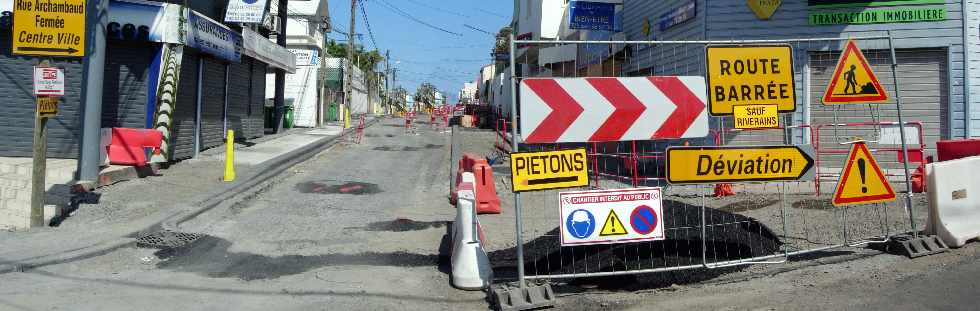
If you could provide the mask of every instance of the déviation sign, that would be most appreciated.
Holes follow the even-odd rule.
[[[814,165],[814,151],[811,145],[790,145],[786,146],[713,147],[672,147],[667,149],[667,181],[673,184],[753,181],[787,181],[808,180],[813,178],[812,169]]]

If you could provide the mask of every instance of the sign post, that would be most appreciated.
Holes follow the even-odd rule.
[[[34,81],[34,93],[36,97],[36,109],[33,139],[33,158],[31,204],[30,221],[32,227],[44,227],[44,221],[43,209],[46,190],[45,188],[46,166],[47,132],[46,124],[48,119],[57,115],[59,97],[64,95],[64,81],[63,72],[57,68],[51,68],[48,61],[44,60],[35,68]]]

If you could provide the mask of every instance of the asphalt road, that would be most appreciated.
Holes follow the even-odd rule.
[[[454,290],[449,283],[446,232],[455,212],[447,201],[450,135],[423,127],[417,135],[405,133],[400,119],[389,119],[369,128],[362,144],[340,144],[277,178],[273,185],[232,208],[215,209],[181,225],[182,230],[206,235],[188,247],[172,250],[127,248],[79,261],[0,275],[0,310],[488,310],[485,293]],[[821,253],[776,265],[761,265],[723,271],[678,272],[703,274],[693,282],[671,282],[690,278],[664,274],[607,279],[602,282],[562,283],[558,284],[558,309],[565,310],[910,310],[976,310],[979,289],[975,281],[980,275],[980,247],[974,244],[951,252],[912,260],[866,248],[850,248]],[[505,205],[504,215],[484,216],[486,230],[510,230],[514,213]],[[507,248],[507,239],[498,239],[499,248]],[[649,282],[656,277],[666,282]]]

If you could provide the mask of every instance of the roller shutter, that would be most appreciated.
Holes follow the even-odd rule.
[[[221,145],[224,138],[225,78],[226,68],[225,64],[218,60],[208,57],[202,57],[201,60],[204,64],[203,69],[201,104],[202,117],[201,122],[201,150],[212,148]]]
[[[251,84],[251,59],[243,56],[242,63],[233,63],[228,66],[229,73],[228,86],[228,115],[229,129],[234,130],[237,138],[246,138],[245,125],[246,124],[250,106],[249,97],[249,91]]]
[[[145,42],[137,42],[114,41],[109,43],[106,59],[102,114],[102,127],[146,128],[148,93],[148,84],[153,82],[148,81],[150,67],[159,50],[159,45]]]
[[[948,55],[946,49],[905,49],[896,51],[903,102],[903,116],[906,122],[918,121],[922,123],[924,140],[926,144],[925,155],[935,155],[935,141],[948,137],[949,131],[946,116],[949,106]],[[811,52],[809,64],[811,69],[811,123],[815,125],[825,125],[829,124],[871,122],[878,120],[885,122],[897,122],[897,111],[895,103],[895,89],[890,64],[890,53],[886,50],[865,50],[865,55],[890,98],[889,102],[876,106],[877,110],[874,115],[868,105],[823,106],[821,102],[822,97],[829,80],[833,74],[840,52]],[[881,140],[883,136],[894,136],[897,131],[897,127],[883,129],[879,127],[838,127],[836,132],[833,127],[824,126],[819,133],[820,149],[842,151],[848,146],[837,144],[858,137],[871,141]],[[878,162],[886,162],[888,168],[899,168],[896,152],[878,152]],[[844,160],[844,154],[832,155],[821,155],[822,166],[839,167]],[[869,144],[872,148],[900,148],[900,139],[890,140],[886,138],[880,143]]]
[[[187,159],[193,157],[195,153],[195,132],[198,73],[200,59],[198,53],[192,49],[184,48],[179,81],[179,87],[174,115],[175,115],[172,135],[173,153],[173,160],[178,160]]]
[[[256,60],[252,60],[251,73],[250,103],[247,120],[247,137],[250,138],[260,137],[264,135],[264,114],[266,79],[266,72],[267,68],[266,64]]]
[[[33,94],[33,67],[38,64],[38,57],[12,56],[11,49],[12,37],[9,29],[2,29],[0,33],[0,93],[3,97],[0,111],[0,156],[19,157],[32,157],[33,134],[35,109],[35,100]],[[63,58],[53,58],[51,65],[64,69],[66,80],[66,95],[60,100],[58,116],[49,120],[47,124],[48,132],[48,158],[77,158],[80,129],[80,94],[83,71],[81,59]]]

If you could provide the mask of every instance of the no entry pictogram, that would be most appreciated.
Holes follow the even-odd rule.
[[[658,218],[655,211],[650,206],[642,205],[635,208],[632,212],[630,218],[630,224],[634,231],[642,235],[646,235],[652,233],[657,228],[658,222]]]

